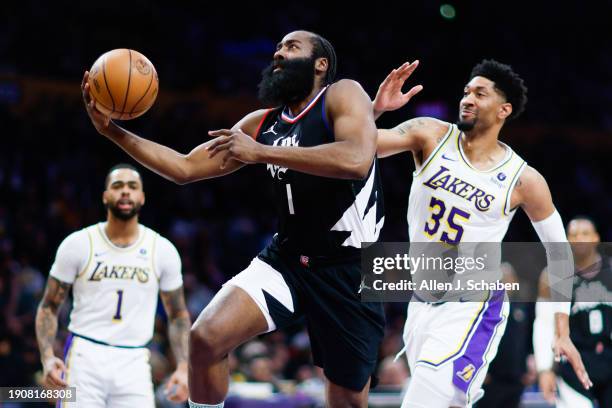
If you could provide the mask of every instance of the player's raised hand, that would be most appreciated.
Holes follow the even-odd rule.
[[[88,115],[90,118],[97,131],[102,134],[108,127],[110,123],[110,117],[105,115],[96,109],[96,103],[95,99],[91,97],[89,89],[89,85],[88,80],[89,76],[89,72],[85,71],[82,81],[81,86],[82,95],[83,99]]]
[[[174,372],[166,385],[164,392],[168,400],[177,403],[181,403],[186,401],[189,395],[188,384],[188,380],[187,367],[185,363],[183,366],[179,366]]]
[[[374,112],[376,117],[387,111],[392,111],[400,108],[406,104],[409,100],[423,89],[423,85],[417,85],[413,87],[406,93],[402,93],[402,88],[406,81],[418,66],[420,61],[416,60],[411,63],[407,62],[398,68],[393,70],[385,79],[381,84],[373,103]]]
[[[44,361],[43,366],[43,384],[48,387],[54,389],[63,388],[67,386],[67,383],[62,379],[62,375],[66,373],[66,368],[63,361],[60,358],[53,356]]]
[[[208,134],[213,137],[218,137],[207,148],[209,151],[209,159],[220,153],[224,154],[221,168],[224,168],[229,160],[233,159],[245,163],[250,164],[259,162],[260,154],[264,146],[257,142],[250,136],[244,133],[241,129],[236,130],[222,129],[221,130],[209,131]]]
[[[586,370],[580,355],[569,336],[557,336],[553,344],[553,349],[556,362],[559,362],[563,358],[567,359],[581,383],[585,389],[590,389],[593,385]]]
[[[539,372],[538,377],[538,384],[541,391],[545,399],[549,404],[553,405],[555,404],[556,384],[556,376],[554,372],[550,370]]]

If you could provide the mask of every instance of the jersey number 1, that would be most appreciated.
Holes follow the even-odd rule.
[[[113,320],[121,320],[122,318],[121,314],[122,302],[123,294],[123,290],[117,290],[118,299],[116,312],[114,316],[113,315]]]
[[[295,214],[293,203],[293,200],[291,186],[290,184],[286,184],[286,188],[287,194],[288,204],[289,214]]]

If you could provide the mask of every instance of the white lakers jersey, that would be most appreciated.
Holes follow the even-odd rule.
[[[502,142],[506,152],[504,159],[491,169],[482,171],[473,167],[462,150],[460,139],[461,131],[454,125],[450,125],[448,131],[437,147],[414,173],[410,194],[408,212],[409,236],[411,242],[439,242],[452,245],[468,242],[501,242],[516,210],[510,208],[511,194],[521,173],[526,166],[526,162]]]
[[[73,307],[70,317],[69,330],[75,334],[112,345],[133,347],[145,345],[152,338],[159,290],[168,291],[177,289],[182,285],[181,262],[177,250],[169,241],[145,226],[139,224],[139,236],[135,243],[127,247],[118,247],[109,240],[105,232],[106,223],[100,223],[76,232],[67,237],[59,247],[50,275],[59,280],[73,285]]]

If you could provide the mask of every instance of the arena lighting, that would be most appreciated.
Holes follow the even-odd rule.
[[[444,4],[440,6],[440,13],[442,17],[448,20],[453,20],[456,16],[456,11],[453,5],[448,4]]]

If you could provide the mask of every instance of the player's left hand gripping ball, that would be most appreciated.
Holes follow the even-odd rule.
[[[261,153],[263,149],[263,145],[257,142],[251,137],[243,132],[241,129],[236,130],[222,129],[221,130],[209,131],[209,135],[213,137],[217,137],[207,148],[209,151],[209,159],[220,153],[225,152],[221,166],[223,169],[227,163],[231,158],[247,164],[257,163],[260,161]]]

